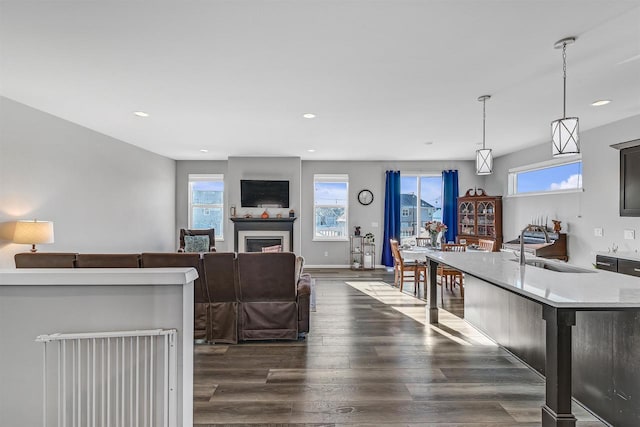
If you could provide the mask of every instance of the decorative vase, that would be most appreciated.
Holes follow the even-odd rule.
[[[430,241],[432,248],[437,248],[438,246],[438,242],[439,232],[435,231],[430,231]]]

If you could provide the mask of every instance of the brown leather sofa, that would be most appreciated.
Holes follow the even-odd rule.
[[[296,267],[296,256],[292,253],[239,253],[237,266],[238,274],[238,300],[240,304],[239,323],[239,340],[287,339],[292,340],[298,339],[298,335],[309,331],[308,323],[309,309],[310,279],[307,274],[297,278]]]
[[[74,268],[75,266],[76,253],[55,253],[37,252],[35,253],[20,253],[15,255],[14,257],[16,268]]]
[[[75,260],[75,268],[140,268],[140,254],[77,254]]]
[[[238,314],[237,263],[235,253],[227,253],[218,252],[214,253],[204,253],[203,258],[203,267],[206,280],[206,285],[210,299],[209,308],[209,332],[208,341],[219,343],[230,343],[234,344],[238,342]]]
[[[303,259],[292,253],[242,253],[237,256],[233,253],[212,252],[201,255],[197,253],[92,254],[60,253],[37,252],[16,254],[14,258],[17,268],[123,268],[194,267],[200,276],[194,283],[194,339],[201,339],[209,342],[236,343],[240,340],[296,339],[309,331],[310,285],[311,280],[309,274],[302,274]]]
[[[202,267],[202,261],[199,253],[141,253],[141,267],[146,268],[181,267],[193,267],[198,271],[199,278],[194,281],[194,339],[199,340],[207,340],[208,337],[207,326],[209,322],[208,316],[209,304],[210,301]]]

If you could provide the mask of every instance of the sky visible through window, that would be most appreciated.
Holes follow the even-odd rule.
[[[223,191],[224,187],[224,182],[220,180],[218,181],[193,181],[192,184],[194,190],[201,191]]]
[[[441,190],[442,184],[442,180],[441,176],[424,176],[420,178],[420,196],[421,200],[425,201],[431,205],[438,208],[442,207],[442,195]],[[417,181],[415,175],[401,176],[401,194],[416,194],[417,190]]]
[[[315,182],[315,205],[336,206],[343,206],[347,204],[347,183],[343,182],[339,183],[325,182]]]
[[[536,170],[517,173],[517,186],[516,193],[522,193],[552,191],[582,188],[582,173],[581,162],[575,162]]]

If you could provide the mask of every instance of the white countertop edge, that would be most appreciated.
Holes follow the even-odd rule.
[[[73,269],[69,268],[55,269],[0,269],[0,286],[37,286],[68,285],[73,286],[82,285],[86,286],[101,285],[125,286],[130,285],[149,285],[182,286],[193,281],[199,277],[197,271],[191,267],[182,268],[99,268]]]
[[[559,308],[569,308],[579,310],[640,308],[640,278],[596,269],[588,273],[580,273],[554,272],[526,265],[523,272],[517,262],[512,261],[514,255],[507,253],[474,253],[432,252],[424,253],[426,257],[460,270],[467,274],[516,294],[549,306]],[[548,262],[555,262],[547,259],[536,258]]]

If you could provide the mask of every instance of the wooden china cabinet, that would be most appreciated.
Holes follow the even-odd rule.
[[[488,196],[483,189],[469,189],[463,197],[458,197],[457,205],[458,207],[458,233],[457,238],[458,242],[462,239],[466,240],[466,244],[478,244],[478,239],[492,240],[495,242],[494,247],[494,251],[498,251],[502,244],[502,196]]]

